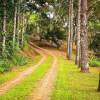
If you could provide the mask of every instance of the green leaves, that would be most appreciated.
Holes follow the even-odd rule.
[[[13,60],[14,64],[17,65],[23,66],[23,65],[27,64],[28,59],[26,57],[17,55],[15,56],[14,56],[12,60]]]
[[[11,67],[11,66],[8,60],[7,59],[3,59],[1,60],[0,58],[0,73],[2,73],[6,71],[9,71]]]
[[[100,61],[96,58],[91,58],[89,61],[89,65],[92,67],[100,67]]]
[[[39,15],[38,14],[34,14],[34,12],[30,17],[28,22],[30,23],[28,24],[35,24],[39,19]]]
[[[1,32],[0,35],[5,36],[7,33],[8,32]]]

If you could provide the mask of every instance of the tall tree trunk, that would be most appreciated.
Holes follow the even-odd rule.
[[[73,38],[73,0],[69,0],[69,25],[68,29],[69,27],[68,31],[69,29],[68,34],[68,59],[71,60],[72,58],[72,52]]]
[[[72,55],[73,43],[73,0],[71,0],[71,21],[70,19],[71,23],[70,26],[71,24],[70,29],[70,33],[71,31],[70,38],[70,43],[69,47],[70,45],[69,50],[69,59],[72,59]]]
[[[87,0],[81,0],[81,35],[80,33],[81,39],[81,71],[84,72],[89,72],[88,58],[88,41],[87,28]]]
[[[15,42],[16,36],[16,28],[17,30],[16,26],[17,22],[16,24],[17,16],[17,3],[15,1],[15,6],[14,19],[14,24],[13,37],[13,50],[15,47],[15,43],[16,41]]]
[[[6,30],[7,18],[7,8],[6,10],[7,5],[7,1],[5,0],[3,2],[4,15],[3,20],[3,34],[4,32],[3,37],[2,50],[3,55],[5,53],[6,45],[6,36],[7,28]]]
[[[18,48],[20,43],[19,42],[20,28],[20,0],[18,0],[18,6],[17,19],[17,42]]]
[[[24,21],[25,16],[24,18],[24,13],[22,13],[22,27],[21,40],[21,45],[23,49],[24,43],[24,39],[25,27],[24,28],[25,25],[25,21],[24,23],[25,19]]]
[[[99,74],[99,81],[98,88],[98,92],[100,92],[100,72]]]
[[[71,17],[70,12],[70,0],[68,3],[68,29],[67,42],[67,56],[69,59],[69,49],[70,37],[70,15]]]
[[[77,33],[76,37],[77,39],[76,52],[76,63],[79,67],[80,63],[80,32],[81,34],[80,24],[81,20],[80,17],[81,13],[80,15],[81,11],[81,0],[78,0],[78,8],[77,21]]]

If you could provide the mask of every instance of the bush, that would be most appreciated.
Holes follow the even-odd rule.
[[[47,30],[49,31],[44,35],[46,36],[44,36],[46,40],[51,40],[57,47],[58,49],[62,44],[62,40],[64,40],[66,36],[64,31],[63,31],[58,28],[55,28],[51,31]]]
[[[22,56],[17,55],[19,56],[14,56],[13,59],[13,63],[16,65],[22,66],[26,64],[27,64],[27,60],[28,60],[26,57]]]
[[[28,41],[26,39],[24,42],[24,47],[23,48],[24,50],[28,50],[29,46]]]
[[[4,58],[5,59],[0,59],[0,73],[6,72],[11,70],[12,67],[10,66],[17,65],[22,66],[26,64],[28,60],[26,57],[22,56],[13,56],[10,62],[9,60]]]
[[[2,73],[10,70],[11,69],[11,65],[8,60],[3,59],[5,60],[0,60],[0,73]]]
[[[95,57],[91,57],[89,60],[89,65],[92,67],[100,67],[100,63],[99,59]]]
[[[92,37],[91,38],[92,42],[91,42],[89,46],[90,46],[90,49],[94,51],[97,56],[100,56],[100,34],[99,29],[97,33],[94,33],[96,34]],[[100,30],[100,25],[99,28]]]

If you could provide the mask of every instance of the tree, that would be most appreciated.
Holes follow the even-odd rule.
[[[3,17],[3,36],[2,49],[2,53],[4,54],[5,53],[6,45],[6,37],[7,27],[6,29],[7,25],[7,7],[6,9],[7,5],[7,0],[3,0],[3,8],[4,12]]]
[[[13,49],[15,48],[15,44],[16,40],[15,42],[16,37],[14,36],[16,36],[17,28],[17,22],[16,24],[17,18],[17,2],[15,0],[14,5],[15,10],[14,13],[14,24],[13,37]]]
[[[80,49],[80,37],[81,29],[80,25],[81,19],[80,17],[81,13],[80,15],[81,11],[81,0],[78,0],[78,8],[77,21],[77,31],[76,35],[77,33],[76,38],[77,38],[76,41],[77,39],[76,50],[76,63],[79,67],[80,61],[80,55],[81,57],[80,52],[81,52]]]
[[[21,17],[22,23],[22,29],[21,33],[22,31],[21,36],[21,47],[25,46],[24,45],[24,39],[25,27],[25,21],[24,23],[25,19],[25,16],[23,11],[22,13],[22,19]]]
[[[73,0],[69,0],[69,10],[68,14],[69,12],[68,17],[68,34],[67,47],[67,51],[68,59],[71,60],[72,58],[72,51],[73,47],[72,49],[73,39]]]
[[[17,44],[19,48],[19,40],[20,28],[20,0],[18,0],[18,4],[17,11]]]
[[[98,88],[98,92],[100,92],[100,72],[99,74],[99,81]]]
[[[87,27],[87,0],[81,0],[81,32],[80,37],[81,35],[81,42],[80,40],[81,44],[81,71],[84,72],[89,72],[88,58],[88,40]]]

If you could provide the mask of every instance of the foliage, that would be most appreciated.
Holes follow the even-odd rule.
[[[29,41],[27,35],[25,38],[27,39],[24,41],[24,45],[22,49],[25,50],[29,50],[29,46],[28,41]]]
[[[66,36],[64,31],[63,31],[58,28],[54,28],[52,31],[48,31],[45,35],[45,39],[50,40],[57,45],[58,49],[61,45],[63,43],[59,40],[64,40]]]
[[[38,62],[41,58],[41,56],[37,56],[33,58],[35,59],[33,60],[34,59],[29,59],[27,64],[23,66],[19,67],[15,67],[15,69],[10,71],[6,73],[1,73],[0,76],[0,85],[10,80],[11,80],[19,74],[19,73],[24,71],[28,68],[30,67],[28,66],[34,66],[37,62],[38,64]]]
[[[20,55],[15,55],[12,59],[12,60],[15,65],[19,65],[22,66],[26,64],[27,64],[28,58],[25,57]]]
[[[0,58],[0,73],[2,73],[10,70],[11,69],[11,65],[9,61],[7,59],[3,59],[1,60]]]
[[[39,14],[35,13],[32,13],[29,18],[28,23],[28,25],[26,29],[26,34],[31,34],[35,33],[36,35],[38,20],[39,22],[40,18]],[[34,28],[33,29],[33,27],[34,27]]]
[[[10,62],[9,59],[3,58],[4,59],[0,59],[0,71],[1,73],[10,71],[12,67],[13,66],[17,65],[22,66],[26,64],[27,64],[28,60],[29,59],[25,57],[20,55],[14,55],[16,56],[12,56],[12,58]]]
[[[89,34],[89,46],[90,50],[93,50],[94,51],[96,56],[100,56],[99,53],[100,55],[100,34],[99,36],[100,32],[100,21],[98,20],[93,20],[95,19],[91,20],[91,22],[89,22],[89,32],[92,34]]]
[[[34,87],[38,81],[39,80],[44,76],[47,71],[51,66],[52,58],[50,55],[42,65],[41,65],[33,72],[22,80],[20,84],[17,85],[13,88],[9,90],[8,91],[8,92],[1,96],[0,95],[0,100],[23,100],[27,99],[28,95],[31,94],[32,90],[32,87],[34,90]]]
[[[13,44],[12,40],[8,39],[8,42],[6,44],[6,49],[7,47],[6,52],[7,52],[6,55],[8,59],[14,56],[20,49],[18,46],[17,42],[15,42],[15,47],[13,49]]]
[[[47,39],[50,38],[54,38],[54,37],[60,40],[64,40],[66,35],[64,31],[63,31],[58,28],[54,28],[52,31],[48,31],[47,36],[46,34]]]
[[[29,18],[28,23],[29,24],[35,24],[39,19],[39,15],[36,13],[32,13]]]
[[[98,33],[96,34],[95,34],[94,38],[91,44],[90,43],[90,47],[92,48],[93,51],[94,49],[95,55],[96,53],[98,57],[100,53],[100,34]]]
[[[15,54],[16,56],[16,54],[20,49],[18,46],[17,42],[15,43],[15,47],[13,49],[13,44],[12,40],[9,39],[9,37],[7,38],[6,47],[6,51],[5,49],[4,53],[0,53],[3,55],[0,55],[0,58],[3,59],[11,59]],[[0,49],[1,49],[1,48],[0,47]]]
[[[92,67],[100,67],[100,62],[99,58],[97,58],[94,56],[92,56],[89,60],[89,65]]]

